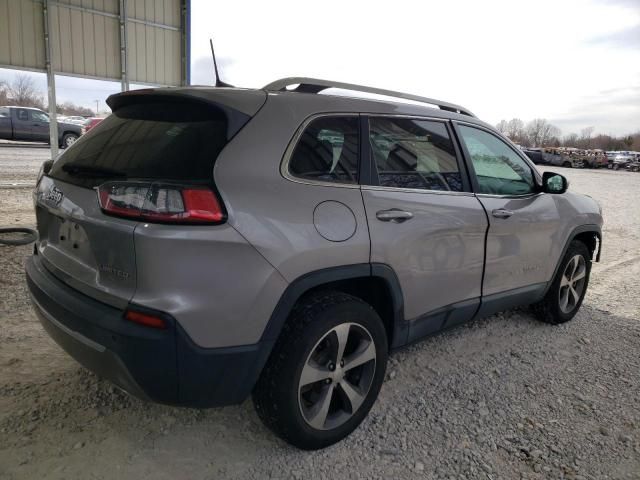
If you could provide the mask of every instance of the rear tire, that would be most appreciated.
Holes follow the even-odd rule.
[[[380,318],[373,308],[358,298],[338,292],[324,292],[310,296],[296,306],[287,322],[253,391],[253,401],[257,414],[266,426],[285,441],[301,449],[310,450],[322,448],[340,441],[357,428],[374,404],[384,379],[388,352],[386,331]]]
[[[568,161],[564,161],[562,165],[563,167],[567,168],[571,168],[572,166],[572,164]]]
[[[574,240],[570,244],[561,262],[555,277],[548,291],[543,300],[533,305],[532,307],[536,315],[541,321],[552,324],[560,324],[571,320],[579,310],[587,290],[591,267],[591,258],[589,250],[584,243]]]

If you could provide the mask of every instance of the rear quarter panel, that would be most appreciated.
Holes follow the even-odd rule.
[[[368,227],[360,189],[306,184],[285,179],[280,172],[280,165],[286,150],[296,131],[307,117],[318,112],[351,113],[343,104],[329,97],[314,99],[301,94],[294,103],[276,94],[270,94],[264,107],[224,150],[216,163],[214,177],[229,213],[229,223],[245,238],[290,282],[309,272],[330,267],[369,262],[370,246]],[[343,241],[330,241],[321,236],[314,225],[314,211],[319,204],[328,200],[339,202],[348,207],[355,218],[355,231],[351,237]]]

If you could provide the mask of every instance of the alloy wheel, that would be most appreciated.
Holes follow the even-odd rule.
[[[376,366],[376,348],[372,337],[368,330],[358,323],[344,323],[334,327],[321,338],[312,349],[301,372],[298,390],[298,400],[301,413],[307,424],[316,430],[331,430],[344,424],[356,413],[365,400],[373,382]]]
[[[574,255],[567,264],[560,283],[559,299],[561,311],[566,314],[574,310],[577,306],[579,302],[585,286],[587,268],[585,258],[581,255]]]

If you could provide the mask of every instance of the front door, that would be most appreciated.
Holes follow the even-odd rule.
[[[372,159],[372,178],[368,186],[363,182],[362,191],[371,238],[371,262],[389,265],[397,274],[404,298],[404,316],[409,322],[409,339],[415,339],[451,324],[460,323],[472,318],[480,302],[484,252],[484,241],[487,225],[486,215],[478,199],[471,193],[464,168],[450,135],[450,128],[445,121],[398,117],[370,116],[369,121],[369,141],[363,148],[364,161]]]
[[[556,250],[552,247],[562,240],[559,236],[560,220],[556,205],[552,195],[540,193],[532,166],[508,144],[488,130],[465,124],[457,124],[456,128],[462,144],[470,161],[471,176],[477,196],[487,212],[490,224],[487,239],[485,272],[483,286],[483,304],[490,308],[493,300],[502,309],[511,306],[503,301],[512,296],[513,304],[525,303],[544,290],[547,281],[551,278],[555,264],[549,258],[555,258]]]

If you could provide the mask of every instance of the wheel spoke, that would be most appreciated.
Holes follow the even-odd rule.
[[[577,305],[577,304],[579,300],[579,295],[576,291],[571,285],[569,288],[570,293],[573,298],[573,306]]]
[[[569,291],[570,287],[566,287],[566,288],[560,290],[560,307],[562,311],[566,312],[569,300]]]
[[[571,280],[565,275],[563,275],[561,281],[560,286],[561,288],[566,286],[570,284],[571,282]]]
[[[573,276],[572,281],[577,281],[585,277],[586,273],[586,269],[582,268],[584,269],[580,269],[580,271]]]
[[[343,369],[347,371],[364,364],[376,358],[376,353],[375,344],[369,341],[365,348],[357,351],[351,354],[344,359],[344,365]]]
[[[329,409],[334,391],[333,385],[328,385],[322,390],[321,397],[314,406],[307,418],[310,425],[317,429],[323,429],[325,423],[327,418]]]
[[[345,379],[340,382],[339,386],[346,396],[351,406],[351,413],[355,413],[363,402],[365,398],[365,395],[361,394],[352,384]]]
[[[350,324],[341,324],[334,328],[334,331],[337,337],[338,345],[337,350],[336,365],[343,359],[344,353],[346,347],[350,329],[351,328]]]
[[[327,369],[323,367],[311,364],[313,363],[311,359],[304,367],[301,375],[300,384],[301,387],[320,381],[325,380],[331,376],[331,372]]]

